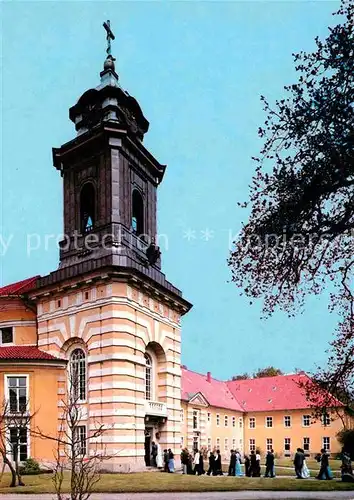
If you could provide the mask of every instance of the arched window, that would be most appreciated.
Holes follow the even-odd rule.
[[[92,183],[88,182],[82,187],[80,195],[80,218],[81,232],[84,234],[89,232],[93,230],[95,223],[95,189]]]
[[[153,374],[153,368],[152,361],[151,357],[147,354],[145,354],[145,396],[146,400],[152,400],[152,394]]]
[[[144,232],[144,204],[143,199],[139,191],[135,189],[132,195],[132,228],[134,233],[138,236],[142,235]]]
[[[76,348],[71,354],[70,359],[70,363],[69,380],[71,392],[72,397],[76,400],[80,400],[82,401],[86,399],[86,356],[84,351],[80,348]]]

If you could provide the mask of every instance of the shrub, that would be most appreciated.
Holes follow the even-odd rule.
[[[31,458],[28,458],[23,464],[20,469],[21,474],[24,475],[36,475],[41,473],[41,471],[39,463],[35,460]]]

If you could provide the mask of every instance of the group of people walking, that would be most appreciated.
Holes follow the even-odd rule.
[[[299,479],[306,479],[310,477],[310,472],[307,466],[306,461],[305,453],[303,449],[298,448],[295,454],[294,459],[294,465],[296,477]],[[329,465],[329,456],[325,449],[321,449],[321,453],[316,456],[316,460],[320,463],[320,469],[316,479],[323,480],[329,480],[333,479],[333,475]]]
[[[209,452],[208,459],[208,471],[204,470],[204,460],[203,451],[196,449],[193,456],[186,447],[181,451],[181,462],[183,474],[205,475],[214,476],[223,475],[221,454],[219,448]],[[229,476],[261,477],[261,456],[259,450],[251,451],[250,455],[244,455],[244,475],[241,468],[242,462],[241,453],[237,450],[231,450],[228,471]],[[151,456],[153,465],[169,473],[175,472],[175,465],[174,454],[171,449],[165,449],[162,454],[159,444],[152,442]],[[293,462],[297,479],[306,479],[310,477],[310,472],[307,466],[305,453],[303,449],[298,448],[295,454]],[[328,480],[333,479],[333,475],[329,465],[329,456],[325,449],[321,449],[321,453],[315,457],[320,464],[320,469],[316,478],[322,480]],[[265,472],[264,477],[275,478],[275,455],[273,449],[267,452],[265,460]],[[349,469],[348,466],[344,473],[348,474]],[[350,464],[350,472],[352,475],[351,462]]]

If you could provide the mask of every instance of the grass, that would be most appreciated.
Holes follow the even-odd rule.
[[[128,474],[103,474],[94,491],[115,493],[124,492],[161,492],[166,491],[187,492],[258,490],[305,491],[332,491],[339,490],[354,491],[354,484],[346,483],[335,480],[331,481],[299,480],[288,478],[267,479],[263,478],[251,478],[188,476],[177,474],[143,472]],[[26,485],[15,489],[7,487],[11,479],[8,474],[4,474],[0,487],[0,493],[53,493],[54,491],[50,473],[36,476],[27,476],[23,478]],[[64,483],[65,492],[69,492],[69,476],[66,476]]]
[[[275,462],[276,466],[285,467],[289,467],[293,468],[293,460],[289,458],[283,458],[281,459],[276,459]],[[306,462],[309,469],[311,469],[318,470],[320,466],[318,462],[316,460],[312,459],[306,459]],[[333,472],[334,471],[339,471],[340,469],[341,464],[341,460],[330,460],[330,466]]]

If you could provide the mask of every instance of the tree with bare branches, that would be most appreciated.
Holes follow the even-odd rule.
[[[10,400],[5,400],[2,404],[0,412],[0,454],[4,465],[9,468],[11,475],[11,480],[10,487],[22,486],[24,485],[21,474],[20,461],[22,461],[22,448],[27,448],[27,441],[30,434],[31,422],[36,414],[30,412],[28,402],[14,402]]]
[[[53,482],[58,500],[65,500],[69,497],[63,492],[65,474],[70,477],[70,500],[88,500],[92,493],[95,486],[99,480],[103,462],[111,459],[114,455],[109,455],[103,445],[99,443],[101,437],[110,427],[98,422],[88,429],[85,424],[87,417],[85,405],[81,403],[80,386],[81,380],[77,368],[68,373],[68,389],[65,397],[60,404],[61,412],[57,435],[53,436],[44,433],[39,429],[34,429],[31,433],[39,438],[53,440],[54,446]]]
[[[243,228],[229,259],[233,280],[249,299],[263,298],[264,314],[272,314],[278,307],[292,316],[303,306],[306,296],[321,293],[330,285],[332,291],[329,307],[341,316],[336,338],[330,346],[328,367],[315,375],[312,387],[308,386],[308,397],[312,398],[314,406],[323,411],[330,402],[325,394],[328,390],[353,408],[354,392],[354,261],[353,257],[354,223],[354,0],[343,0],[337,13],[338,24],[329,29],[329,36],[323,41],[316,37],[316,50],[312,53],[302,52],[294,55],[296,69],[299,74],[298,82],[285,88],[285,97],[277,101],[273,106],[262,96],[267,119],[258,132],[264,142],[259,156],[255,158],[256,168],[249,199],[243,206],[250,207],[250,216]]]

